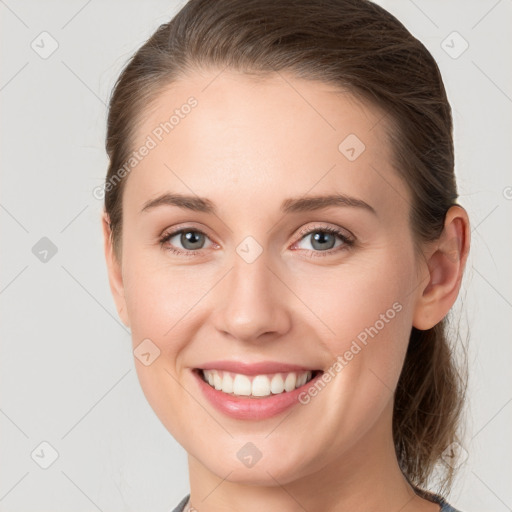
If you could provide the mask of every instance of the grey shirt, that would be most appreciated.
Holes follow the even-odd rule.
[[[424,491],[425,494],[428,494],[428,499],[442,506],[440,512],[461,512],[453,507],[445,501],[443,497],[432,493],[427,493]],[[183,499],[177,506],[172,512],[184,512],[186,505],[190,496],[191,495],[186,495]]]

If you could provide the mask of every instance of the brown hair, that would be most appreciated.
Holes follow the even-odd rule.
[[[133,145],[135,131],[148,107],[165,86],[195,70],[228,68],[261,77],[282,70],[292,71],[298,77],[332,84],[380,107],[385,113],[397,171],[408,185],[411,193],[410,223],[416,246],[425,241],[437,240],[443,229],[446,212],[456,202],[457,192],[454,171],[451,110],[437,64],[426,48],[393,16],[381,7],[366,0],[190,0],[171,21],[160,26],[131,59],[117,80],[109,105],[106,148],[110,161],[107,184],[127,161]],[[403,368],[395,394],[393,421],[393,435],[398,460],[403,473],[413,486],[427,485],[444,450],[458,438],[457,433],[466,390],[465,374],[458,371],[445,331],[444,319],[432,329],[421,331],[413,327]],[[121,259],[122,201],[124,177],[117,186],[106,190],[105,209],[109,216],[112,240],[120,263]],[[450,488],[453,477],[453,467],[445,464],[440,489]]]

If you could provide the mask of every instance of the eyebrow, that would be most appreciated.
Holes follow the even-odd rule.
[[[314,211],[333,206],[342,207],[354,207],[364,209],[377,216],[377,214],[374,208],[363,200],[342,194],[310,196],[296,198],[290,198],[283,201],[281,207],[282,213],[294,213]],[[165,193],[157,197],[146,202],[141,211],[142,213],[163,205],[170,206],[175,206],[180,208],[198,212],[213,214],[217,214],[215,205],[209,199],[191,195],[186,195],[174,193]]]

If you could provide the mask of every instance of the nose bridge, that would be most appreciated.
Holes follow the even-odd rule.
[[[222,289],[221,299],[217,306],[216,326],[219,330],[229,334],[235,338],[247,341],[258,339],[262,334],[282,335],[290,328],[290,317],[286,302],[283,286],[271,270],[268,254],[255,240],[248,236],[236,249],[232,262],[233,267],[226,279]]]

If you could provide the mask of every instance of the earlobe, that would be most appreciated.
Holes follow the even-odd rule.
[[[129,320],[126,310],[126,303],[124,293],[124,287],[120,263],[116,257],[114,250],[112,238],[112,230],[111,230],[109,217],[107,213],[103,212],[101,220],[102,224],[104,247],[104,251],[110,287],[118,313],[123,323],[128,327],[130,327]]]
[[[459,292],[470,245],[470,236],[469,221],[466,211],[461,207],[457,205],[450,208],[445,217],[444,229],[439,239],[430,251],[427,261],[428,276],[428,282],[419,287],[419,294],[413,318],[413,326],[421,330],[430,329],[442,320],[455,302]]]

